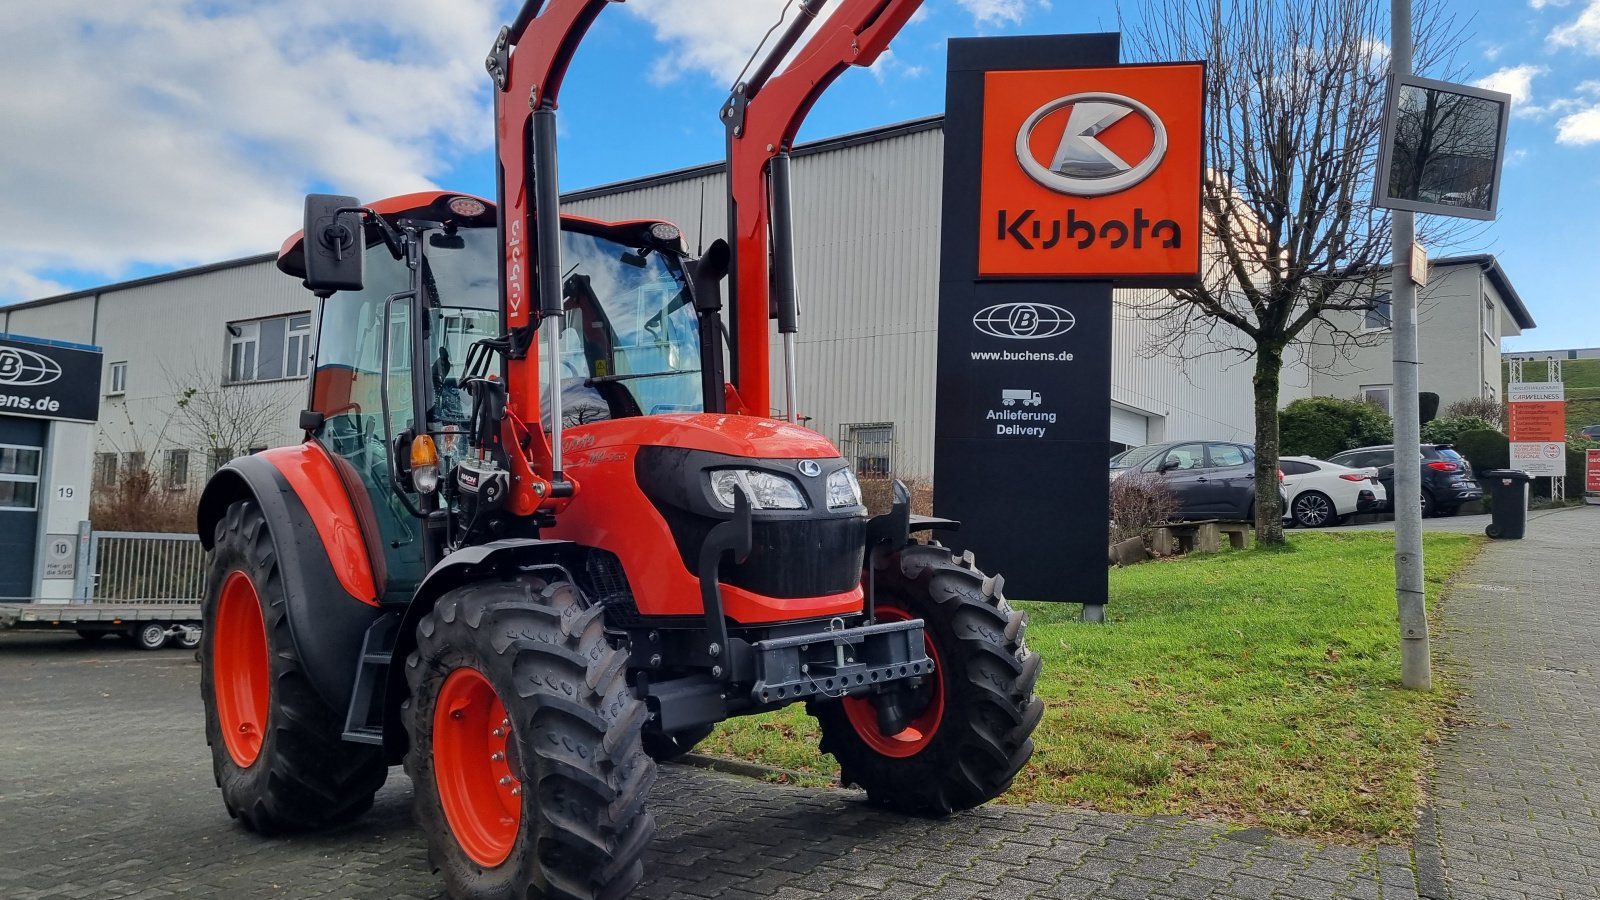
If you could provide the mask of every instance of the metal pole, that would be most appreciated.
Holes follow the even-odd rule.
[[[798,311],[794,259],[791,159],[788,152],[781,152],[772,159],[770,167],[771,221],[771,253],[773,297],[782,341],[785,391],[785,412],[788,423],[797,423],[797,377],[796,340]]]
[[[1391,293],[1393,390],[1390,398],[1394,421],[1395,511],[1396,558],[1395,579],[1401,642],[1401,683],[1407,689],[1432,690],[1429,634],[1425,602],[1424,564],[1421,525],[1421,479],[1419,458],[1415,454],[1420,446],[1419,371],[1415,289],[1409,273],[1414,241],[1414,216],[1409,210],[1392,210],[1392,255]],[[1411,0],[1391,0],[1391,65],[1394,76],[1409,75],[1412,63]]]

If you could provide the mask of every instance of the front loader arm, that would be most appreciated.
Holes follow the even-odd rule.
[[[769,416],[771,409],[769,338],[766,323],[772,312],[773,287],[776,283],[780,332],[794,332],[793,251],[788,222],[786,173],[788,152],[802,121],[821,94],[850,66],[871,66],[920,5],[922,0],[844,0],[781,73],[771,74],[827,0],[801,0],[801,15],[787,30],[750,79],[737,85],[721,113],[728,137],[729,230],[734,250],[730,281],[733,304],[731,319],[734,383],[746,415]],[[778,158],[783,182],[775,192],[769,181]],[[774,221],[774,193],[780,198],[779,221]]]
[[[558,320],[545,330],[554,337],[563,312],[560,279],[560,226],[554,117],[560,86],[572,58],[591,24],[610,0],[527,0],[512,24],[502,29],[485,64],[495,85],[495,105],[501,301],[505,329],[509,337],[506,367],[508,401],[507,429],[518,422],[531,423],[519,440],[505,440],[516,485],[507,503],[512,514],[525,515],[571,494],[574,487],[562,475],[559,354],[547,351],[550,397],[541,397],[536,339],[541,323],[549,317]],[[542,403],[551,406],[552,433],[548,438],[540,427]]]

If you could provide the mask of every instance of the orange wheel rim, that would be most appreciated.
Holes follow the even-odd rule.
[[[475,668],[461,667],[450,673],[441,688],[434,714],[434,776],[447,822],[465,853],[477,864],[491,868],[505,861],[511,852],[520,826],[522,785],[513,774],[509,754],[513,751],[512,730],[504,705],[485,676]]]
[[[901,732],[892,735],[884,734],[879,725],[876,706],[869,698],[852,696],[841,700],[848,719],[856,732],[869,747],[883,755],[896,758],[911,757],[925,749],[937,734],[945,707],[944,675],[941,660],[931,636],[924,630],[926,652],[934,664],[934,672],[925,682],[926,706]],[[916,617],[901,608],[879,604],[875,610],[876,619],[881,622],[907,621]]]
[[[212,626],[213,654],[213,689],[224,745],[232,760],[242,768],[249,768],[259,758],[266,729],[270,694],[270,677],[267,640],[260,602],[254,584],[245,572],[236,570],[227,576],[222,589],[215,622]]]

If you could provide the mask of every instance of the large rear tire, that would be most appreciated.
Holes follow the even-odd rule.
[[[252,499],[234,502],[217,526],[202,611],[204,625],[200,640],[201,682],[207,740],[212,752],[214,773],[228,812],[253,831],[264,834],[317,828],[348,822],[366,811],[388,775],[379,748],[342,741],[343,716],[325,704],[302,669],[287,621],[284,586],[268,525],[260,508]]]
[[[871,802],[910,814],[936,816],[974,807],[1002,794],[1033,753],[1032,733],[1043,715],[1043,702],[1032,694],[1040,669],[1040,657],[1026,648],[1023,638],[1026,618],[1005,601],[996,584],[972,567],[971,556],[957,557],[941,546],[913,544],[886,558],[876,574],[878,620],[923,618],[929,656],[935,660],[936,672],[919,690],[908,728],[892,736],[881,731],[871,699],[809,700],[807,709],[821,724],[821,750],[833,754],[840,763],[842,783],[862,786]]]
[[[642,856],[654,833],[654,820],[644,806],[657,769],[641,747],[641,727],[648,713],[626,683],[627,650],[612,645],[604,633],[602,609],[587,605],[574,585],[506,581],[470,585],[447,592],[418,624],[418,647],[405,666],[410,693],[401,714],[411,739],[405,766],[415,785],[417,818],[426,833],[431,863],[442,872],[451,898],[506,900],[536,897],[588,900],[624,897],[642,878]]]

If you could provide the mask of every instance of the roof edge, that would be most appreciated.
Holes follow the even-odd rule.
[[[141,278],[0,306],[0,312],[10,312],[92,297],[96,295],[140,287],[172,280],[274,260],[278,253],[274,251],[162,273]]]

